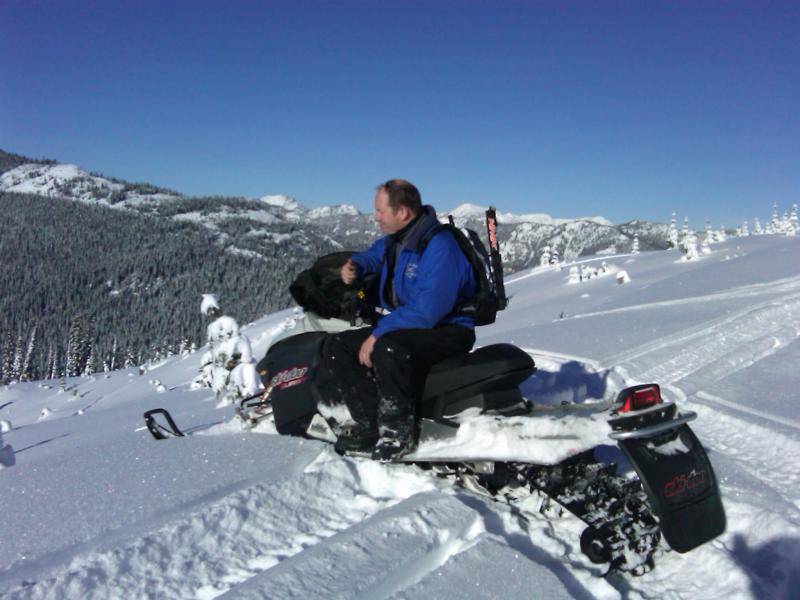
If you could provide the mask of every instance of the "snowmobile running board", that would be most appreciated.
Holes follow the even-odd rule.
[[[608,434],[610,438],[617,441],[631,439],[636,439],[652,437],[665,432],[676,428],[679,426],[697,419],[697,413],[690,411],[665,422],[636,430],[628,431],[619,431]]]

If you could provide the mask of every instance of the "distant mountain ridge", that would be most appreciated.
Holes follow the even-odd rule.
[[[265,248],[272,243],[279,243],[289,234],[298,236],[321,235],[336,247],[358,249],[370,243],[379,235],[371,214],[360,212],[356,207],[346,204],[308,209],[288,195],[269,195],[256,199],[236,197],[210,197],[190,198],[176,192],[147,184],[133,184],[87,172],[74,165],[31,163],[20,162],[19,156],[15,166],[0,174],[0,191],[29,193],[51,197],[59,197],[183,221],[190,221],[206,227],[218,235],[219,241],[235,251],[259,253],[272,251]],[[571,219],[554,218],[545,214],[515,214],[503,212],[499,205],[498,218],[498,235],[507,272],[512,272],[538,265],[545,246],[567,260],[589,253],[630,251],[634,235],[639,235],[640,250],[667,248],[667,224],[638,221],[617,225],[600,216]],[[450,211],[459,224],[473,228],[483,233],[484,207],[466,203]]]

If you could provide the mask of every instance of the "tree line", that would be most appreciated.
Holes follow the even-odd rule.
[[[288,286],[298,272],[309,265],[315,256],[336,249],[321,232],[292,235],[292,226],[285,224],[278,227],[284,235],[279,243],[243,234],[235,222],[224,224],[224,231],[214,233],[200,225],[36,195],[3,193],[0,198],[5,213],[0,225],[0,382],[70,376],[133,365],[202,344],[205,336],[198,308],[202,293],[215,292],[225,304],[226,310],[245,323],[290,305]],[[227,237],[250,252],[232,252],[224,242]]]

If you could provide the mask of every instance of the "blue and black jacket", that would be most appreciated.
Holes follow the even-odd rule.
[[[395,234],[381,237],[366,251],[352,256],[359,277],[372,273],[380,272],[379,302],[382,307],[393,311],[379,320],[372,334],[377,338],[388,332],[401,329],[432,328],[441,324],[456,324],[474,329],[474,319],[457,314],[457,307],[474,296],[476,289],[472,268],[453,236],[446,231],[432,232],[439,224],[435,210],[430,206],[424,206],[420,216],[403,230],[401,239]],[[389,286],[386,278],[393,263],[393,275]]]

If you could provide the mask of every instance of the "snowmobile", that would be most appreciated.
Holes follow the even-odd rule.
[[[714,471],[705,450],[688,424],[697,414],[679,410],[676,404],[664,399],[657,383],[638,385],[621,390],[614,401],[539,407],[536,398],[524,398],[519,386],[537,371],[533,357],[510,343],[488,345],[431,366],[418,407],[417,448],[398,461],[416,464],[473,492],[509,504],[518,515],[569,511],[587,524],[579,540],[582,551],[594,563],[609,565],[608,572],[626,572],[637,576],[652,569],[663,539],[672,550],[684,554],[724,532],[726,520]],[[330,406],[314,382],[326,338],[333,333],[368,323],[320,316],[309,310],[275,339],[257,367],[266,391],[241,401],[236,413],[246,429],[270,420],[278,433],[335,442],[343,424],[342,407]],[[156,409],[144,414],[149,431],[158,439],[182,434],[166,410]],[[618,472],[618,464],[600,456],[610,440],[618,447],[617,454],[633,468],[628,474]]]

